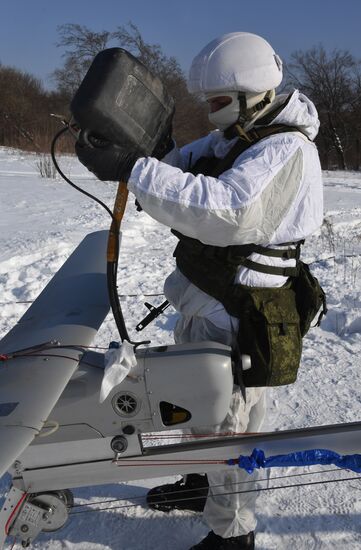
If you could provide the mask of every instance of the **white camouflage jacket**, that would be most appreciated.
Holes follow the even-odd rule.
[[[129,190],[133,192],[144,211],[160,222],[206,244],[224,246],[251,243],[274,246],[287,242],[301,240],[312,234],[321,225],[323,216],[323,200],[321,170],[317,149],[312,141],[317,134],[319,126],[317,112],[312,102],[296,90],[278,115],[270,123],[297,126],[302,132],[290,132],[272,135],[261,140],[239,155],[232,167],[216,178],[200,174],[195,176],[186,171],[191,160],[191,166],[202,156],[224,157],[234,144],[236,140],[226,140],[219,130],[180,149],[174,149],[161,162],[154,158],[140,158],[135,165],[128,183]],[[196,316],[205,317],[219,328],[230,330],[230,319],[221,304],[190,283],[177,269],[166,281],[165,290],[167,297],[179,312],[188,317]],[[235,282],[251,286],[281,286],[285,281],[285,277],[260,273],[240,266]],[[260,263],[285,266],[294,265],[294,260],[285,260],[252,254],[251,259]],[[285,101],[285,96],[277,96],[275,106]]]

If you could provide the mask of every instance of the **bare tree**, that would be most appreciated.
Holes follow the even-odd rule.
[[[329,163],[329,156],[333,149],[337,153],[339,167],[346,169],[345,150],[350,149],[355,139],[355,128],[350,123],[349,114],[359,94],[360,78],[360,63],[348,51],[338,50],[327,53],[321,44],[306,51],[296,51],[291,56],[291,62],[285,66],[288,83],[298,88],[306,94],[315,104],[320,116],[321,126],[318,142],[325,165]]]
[[[165,81],[176,78],[183,77],[182,71],[178,62],[174,56],[169,57],[164,54],[159,44],[149,44],[144,41],[137,26],[130,21],[127,26],[119,26],[113,34],[113,38],[117,41],[118,45],[122,47],[131,53],[136,57],[151,71]]]
[[[149,44],[145,43],[137,26],[130,22],[127,27],[122,26],[117,28],[113,36],[117,41],[119,45],[130,52],[155,74],[159,77],[166,86],[169,92],[174,98],[176,106],[174,121],[174,136],[178,144],[182,145],[205,134],[210,128],[207,116],[207,109],[204,103],[200,102],[199,99],[189,93],[187,87],[186,78],[176,58],[166,56],[162,50],[160,44]]]
[[[63,54],[64,64],[63,68],[56,69],[53,73],[53,77],[59,89],[62,93],[67,95],[69,99],[73,96],[80,84],[95,55],[107,47],[112,38],[112,33],[108,31],[95,32],[82,25],[70,23],[58,26],[59,39],[57,46],[65,49]]]
[[[170,94],[174,97],[176,105],[176,112],[174,120],[174,135],[180,145],[198,137],[209,129],[205,106],[188,92],[185,76],[176,58],[166,55],[159,44],[150,44],[145,42],[137,26],[131,22],[126,26],[119,26],[114,32],[107,31],[95,32],[84,26],[73,24],[62,25],[58,29],[60,37],[58,46],[64,48],[64,66],[53,73],[60,92],[66,95],[69,101],[77,89],[93,59],[98,52],[112,45],[120,46],[134,55],[154,74],[158,76],[166,86]]]

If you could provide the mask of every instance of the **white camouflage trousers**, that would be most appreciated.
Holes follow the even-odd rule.
[[[254,530],[256,526],[255,508],[257,493],[253,492],[237,494],[237,491],[244,491],[256,489],[257,472],[251,475],[235,466],[232,470],[207,473],[210,487],[204,511],[204,519],[209,527],[218,535],[224,538],[240,536]],[[256,432],[260,430],[265,416],[266,408],[266,394],[264,388],[246,388],[246,404],[237,385],[234,390],[228,414],[221,425],[192,430],[193,433],[246,432]],[[232,340],[232,332],[219,328],[207,319],[203,317],[187,317],[183,315],[179,319],[175,328],[174,335],[176,343],[187,343],[208,340],[230,345]]]
[[[164,289],[166,297],[180,314],[174,332],[175,343],[183,343],[210,341],[230,345],[238,329],[238,320],[227,313],[222,304],[191,283],[179,270],[175,269],[168,277],[165,282]],[[253,492],[240,494],[225,494],[245,490],[251,490],[256,488],[257,473],[251,475],[235,466],[234,468],[216,473],[209,473],[208,477],[210,488],[204,512],[204,518],[209,527],[221,537],[226,538],[244,535],[256,528],[255,506],[257,493]],[[256,432],[260,430],[266,413],[265,399],[266,395],[264,388],[247,388],[246,393],[246,404],[237,385],[235,387],[227,416],[220,426],[203,427],[193,433],[228,432]],[[244,481],[250,482],[244,485]]]

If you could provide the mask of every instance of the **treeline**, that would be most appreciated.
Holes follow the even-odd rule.
[[[51,113],[66,113],[68,101],[60,92],[47,92],[43,87],[40,81],[29,74],[10,67],[0,65],[0,145],[41,152],[49,151],[52,137],[59,128],[59,122],[50,116]]]
[[[176,103],[176,112],[174,120],[174,136],[180,146],[206,133],[211,128],[208,122],[206,106],[189,93],[186,86],[186,78],[175,58],[166,56],[159,45],[146,44],[137,27],[131,23],[127,27],[118,27],[115,32],[94,32],[84,26],[73,24],[59,26],[59,39],[58,46],[64,49],[64,65],[53,72],[55,90],[50,92],[44,89],[40,81],[30,74],[20,71],[15,68],[0,65],[0,145],[42,152],[49,151],[52,138],[61,127],[61,118],[69,120],[70,115],[69,108],[70,102],[93,58],[100,51],[108,47],[118,46],[127,49],[163,80]],[[74,140],[70,136],[60,141],[63,151],[74,152]]]
[[[206,105],[187,91],[186,78],[177,60],[166,55],[159,45],[146,43],[135,25],[131,23],[126,27],[119,27],[114,31],[95,32],[84,26],[73,24],[62,25],[58,29],[59,35],[58,46],[63,49],[64,64],[52,74],[55,86],[53,91],[46,90],[40,81],[30,74],[0,64],[0,145],[41,152],[49,152],[52,137],[60,129],[61,119],[50,115],[57,115],[64,119],[69,120],[69,104],[94,56],[100,51],[108,47],[118,46],[127,49],[161,78],[175,99],[176,111],[174,122],[174,136],[178,144],[182,145],[207,133],[210,129]],[[310,50],[294,52],[285,67],[285,82],[282,91],[289,91],[295,87],[306,94],[315,104],[321,121],[320,131],[316,141],[324,169],[361,169],[361,80],[360,63],[347,51],[335,50],[328,54],[321,45]],[[61,141],[62,151],[74,151],[74,140],[69,136]]]

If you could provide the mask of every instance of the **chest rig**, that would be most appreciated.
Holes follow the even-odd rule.
[[[231,290],[234,285],[234,281],[239,265],[252,270],[268,274],[289,277],[297,276],[298,267],[280,267],[266,265],[250,260],[249,256],[253,253],[275,258],[299,260],[302,241],[295,243],[280,243],[280,246],[287,247],[281,249],[265,247],[257,244],[234,245],[222,247],[205,244],[198,240],[184,235],[172,229],[173,234],[178,238],[179,242],[174,252],[177,266],[184,275],[199,288],[222,302],[228,312],[233,315]],[[239,139],[223,159],[213,157],[202,157],[188,170],[195,175],[200,174],[216,177],[231,168],[238,156],[243,152],[263,138],[280,133],[289,132],[298,132],[298,128],[281,125],[275,125],[251,130],[247,134],[237,125],[231,129],[230,139],[238,135]]]
[[[278,244],[284,248],[269,248],[253,243],[223,247],[208,245],[173,230],[179,241],[174,253],[178,269],[196,286],[222,303],[228,313],[239,320],[238,332],[234,334],[232,345],[235,383],[240,386],[245,397],[244,387],[274,386],[290,384],[296,380],[302,352],[302,338],[308,331],[315,316],[323,305],[323,309],[318,319],[319,325],[322,315],[327,312],[325,294],[317,280],[311,273],[307,265],[300,261],[300,248],[304,241]],[[253,130],[246,135],[241,128],[235,128],[239,133],[239,138],[224,159],[210,158],[201,158],[195,163],[190,171],[195,175],[199,173],[216,177],[230,168],[241,153],[260,140],[271,135],[287,132],[299,132],[298,128],[280,125],[275,125]],[[287,283],[279,288],[260,288],[234,284],[235,279],[239,266],[267,274],[281,275],[287,277]],[[296,260],[296,267],[283,267],[264,265],[248,258],[253,252],[263,256]]]

